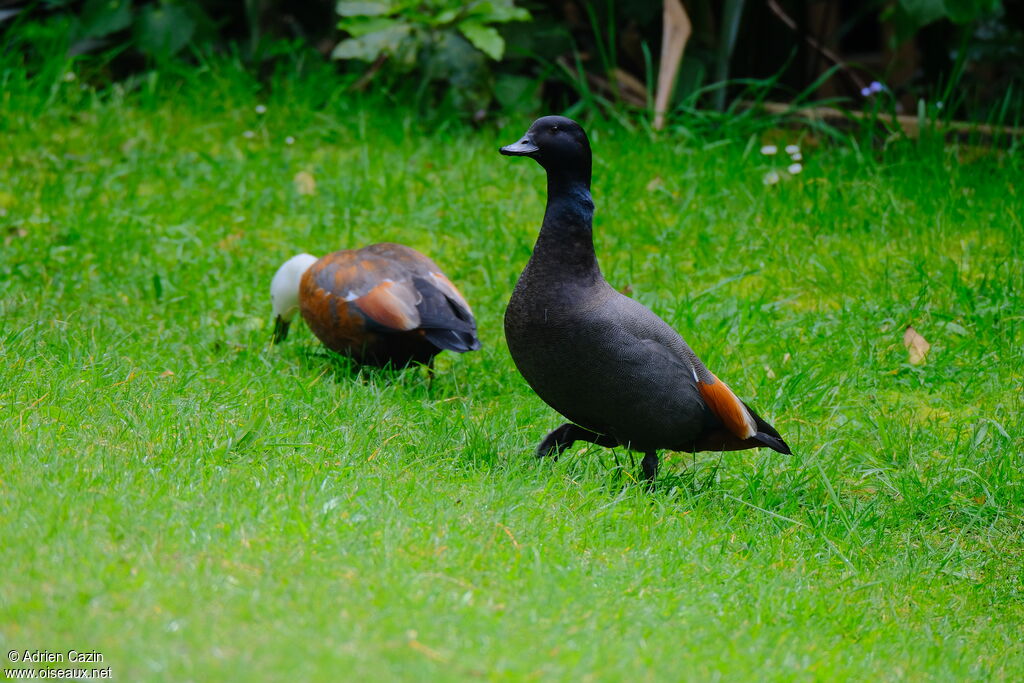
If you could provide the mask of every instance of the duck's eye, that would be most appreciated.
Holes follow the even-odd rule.
[[[553,133],[558,132],[559,128],[557,125],[550,127],[550,132]]]

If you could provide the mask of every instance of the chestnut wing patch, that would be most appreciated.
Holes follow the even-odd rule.
[[[420,324],[420,315],[417,307],[421,299],[420,295],[410,283],[385,280],[351,302],[370,320],[386,328],[396,331],[407,331],[417,328]]]
[[[741,439],[748,439],[755,436],[758,430],[753,417],[745,406],[725,383],[712,374],[712,382],[697,381],[697,386],[702,397],[711,410],[732,434]]]

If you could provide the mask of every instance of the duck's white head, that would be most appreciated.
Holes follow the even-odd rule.
[[[273,340],[276,344],[286,338],[291,321],[299,309],[299,291],[302,276],[309,267],[318,260],[315,256],[304,253],[293,257],[284,263],[276,272],[271,283],[270,290],[275,323]]]

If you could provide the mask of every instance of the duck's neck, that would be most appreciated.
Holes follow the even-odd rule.
[[[549,170],[547,176],[548,194],[546,210],[540,233],[535,246],[533,260],[554,265],[573,275],[601,275],[594,250],[592,231],[592,223],[594,207],[590,192],[590,167],[583,172],[574,173],[555,169]]]

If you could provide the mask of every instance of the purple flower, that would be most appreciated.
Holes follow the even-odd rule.
[[[872,81],[869,85],[862,88],[860,92],[863,97],[867,97],[888,90],[885,85],[878,81]]]

